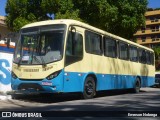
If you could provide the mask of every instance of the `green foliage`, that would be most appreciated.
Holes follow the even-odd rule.
[[[60,7],[59,11],[55,13],[55,19],[73,19],[77,20],[82,21],[79,16],[79,9],[75,8],[74,10],[73,6],[74,8],[74,3],[73,5],[72,0],[60,0]]]
[[[158,60],[159,60],[160,52],[160,47],[154,47],[153,49],[155,53],[155,59]]]
[[[43,8],[48,5],[44,5],[44,2],[42,2],[47,0],[7,0],[6,8],[5,8],[7,15],[6,21],[7,25],[10,29],[14,31],[18,31],[21,27],[29,23],[36,22],[34,21],[39,21],[43,20],[50,19],[47,15],[48,14],[45,14],[50,12],[50,9],[47,10],[49,11],[45,11]],[[50,3],[52,3],[52,0],[50,0]]]
[[[25,25],[31,22],[28,21],[28,20],[22,17],[20,17],[16,18],[13,22],[13,30],[15,31],[20,30],[18,29]]]
[[[130,39],[134,36],[133,35],[137,30],[140,26],[144,26],[145,24],[145,19],[144,15],[146,11],[147,7],[147,0],[85,0],[81,1],[73,0],[76,8],[79,8],[80,12],[80,18],[90,24],[97,27],[107,31],[125,38]]]
[[[160,8],[156,8],[153,10],[160,10]]]
[[[71,12],[67,10],[64,14],[60,12],[56,13],[56,17],[55,15],[56,19],[72,19],[82,21],[79,17],[78,15],[80,15],[78,13],[80,12],[77,10],[73,12]]]
[[[159,58],[160,54],[160,47],[154,47],[153,49],[155,53],[155,66],[156,70],[160,70],[160,56]]]
[[[12,30],[17,31],[24,25],[32,22],[44,20],[51,19],[51,17],[54,13],[55,19],[74,19],[82,21],[99,28],[112,33],[128,39],[131,39],[139,27],[144,26],[145,22],[145,18],[144,15],[146,11],[147,7],[147,0],[80,0],[28,0],[8,0],[6,8],[7,18],[6,22],[7,24]]]

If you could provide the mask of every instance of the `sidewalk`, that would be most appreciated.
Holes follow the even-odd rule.
[[[0,100],[5,100],[12,99],[11,96],[12,95],[8,95],[6,94],[0,93]]]

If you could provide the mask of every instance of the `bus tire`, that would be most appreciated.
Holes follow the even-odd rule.
[[[12,94],[11,97],[13,99],[21,99],[22,97],[22,95]]]
[[[83,96],[82,94],[83,99],[90,99],[94,97],[96,93],[96,87],[94,78],[90,76],[88,76],[85,81],[84,85]]]
[[[140,92],[141,84],[140,80],[137,76],[136,81],[134,87],[132,91],[134,92],[132,93],[139,93]]]

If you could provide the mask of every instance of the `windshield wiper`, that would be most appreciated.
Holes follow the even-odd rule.
[[[41,64],[41,63],[37,57],[38,56],[33,55],[32,58],[33,59],[37,61],[37,62]],[[40,56],[42,62],[42,66],[45,67],[46,67],[46,64],[42,56]],[[33,63],[33,60],[32,61]]]
[[[22,56],[21,56],[18,62],[18,67],[19,67],[22,60]]]
[[[37,57],[38,56],[33,55],[32,59],[34,59],[39,63],[41,63]]]
[[[42,56],[40,56],[42,62],[42,66],[45,67],[46,67],[46,64]],[[37,62],[41,63],[37,57],[38,56],[33,55],[33,60],[34,58]]]
[[[46,64],[42,56],[40,56],[42,62],[42,66],[45,67],[46,67]]]

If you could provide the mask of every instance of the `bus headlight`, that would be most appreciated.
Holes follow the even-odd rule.
[[[11,72],[11,74],[12,78],[17,79],[17,77],[15,73],[13,72]]]
[[[49,81],[50,80],[56,77],[60,74],[61,70],[60,70],[58,71],[57,71],[53,73],[46,77]]]

